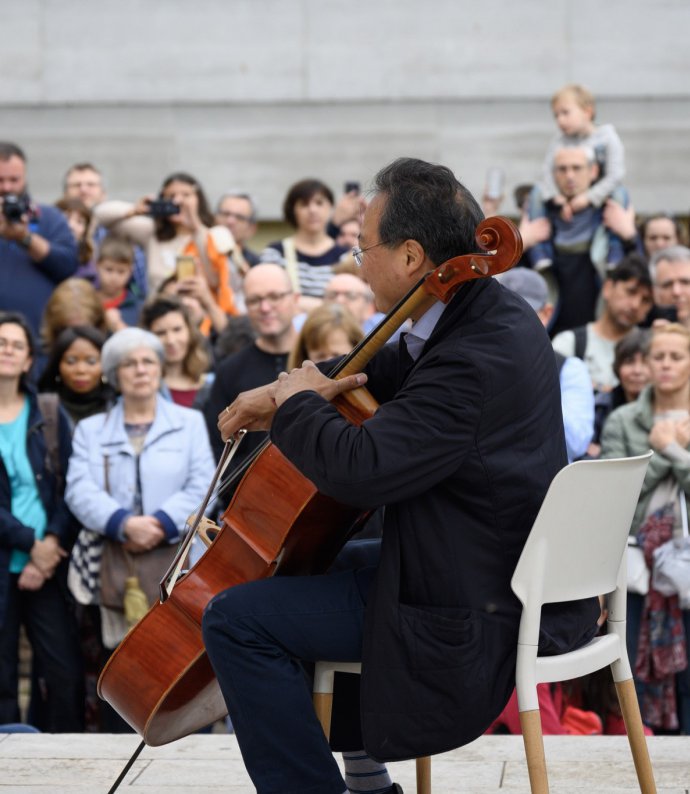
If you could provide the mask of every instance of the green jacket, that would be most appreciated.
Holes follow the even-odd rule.
[[[651,448],[648,437],[653,425],[652,386],[646,386],[636,401],[622,406],[611,413],[604,426],[601,439],[601,458],[614,458],[634,456],[646,453]],[[690,492],[690,462],[673,458],[655,450],[648,467],[631,527],[631,534],[635,534],[646,516],[649,503],[654,490],[668,476],[672,474],[686,494],[686,501],[690,513],[690,503],[687,496]]]

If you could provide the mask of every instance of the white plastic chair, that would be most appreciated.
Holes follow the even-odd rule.
[[[519,631],[516,677],[518,703],[532,794],[548,794],[549,790],[536,685],[542,682],[555,682],[576,678],[610,665],[627,732],[641,792],[653,794],[656,789],[626,647],[626,547],[629,530],[648,463],[652,451],[639,457],[576,462],[560,471],[551,484],[519,560],[510,585],[524,606]],[[543,604],[581,599],[609,593],[607,635],[596,637],[583,648],[557,656],[537,657],[541,609]]]
[[[330,734],[334,680],[334,672],[361,674],[361,663],[334,662],[322,661],[316,663],[314,676],[313,697],[315,711],[327,738]],[[416,772],[417,794],[431,794],[431,761],[430,756],[416,758]]]

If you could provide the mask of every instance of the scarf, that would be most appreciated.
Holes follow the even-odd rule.
[[[77,393],[68,388],[61,381],[58,385],[58,393],[61,404],[74,424],[83,419],[98,413],[104,412],[114,400],[114,393],[110,387],[101,383],[92,391],[85,393]]]
[[[678,725],[675,685],[675,674],[685,669],[687,665],[686,644],[682,615],[677,595],[667,597],[654,590],[651,583],[643,607],[635,673],[642,686],[640,705],[643,721],[663,729],[676,729]],[[674,524],[674,504],[670,503],[653,512],[638,530],[638,542],[643,551],[649,570],[653,570],[653,551],[671,538]]]

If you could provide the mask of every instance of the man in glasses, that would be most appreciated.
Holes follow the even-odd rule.
[[[549,484],[566,459],[556,364],[547,334],[530,306],[491,278],[465,284],[450,302],[412,312],[413,327],[399,345],[384,345],[362,373],[332,382],[309,362],[256,392],[241,395],[220,414],[218,425],[224,438],[240,429],[269,429],[273,442],[304,476],[336,501],[366,509],[386,506],[380,565],[306,577],[278,576],[224,590],[206,608],[203,625],[205,645],[225,697],[246,766],[259,794],[342,794],[346,791],[400,792],[379,770],[347,769],[344,780],[315,717],[300,661],[328,660],[362,661],[361,712],[345,748],[361,757],[396,760],[442,752],[476,739],[502,710],[513,689],[520,605],[509,586],[513,571]],[[483,215],[476,201],[446,167],[406,158],[395,161],[375,176],[376,194],[365,212],[359,243],[362,270],[379,310],[387,312],[427,273],[452,257],[476,251],[475,230]],[[542,651],[564,651],[594,635],[600,610],[596,599],[569,606],[569,620],[557,619],[544,635]],[[330,402],[334,396],[365,384],[381,405],[359,428],[347,422]]]

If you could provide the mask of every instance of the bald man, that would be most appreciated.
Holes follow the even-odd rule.
[[[273,264],[259,264],[249,270],[244,281],[245,301],[249,320],[257,336],[253,344],[223,360],[218,367],[216,376],[205,411],[205,415],[216,460],[220,458],[224,445],[217,427],[217,415],[227,405],[231,404],[240,393],[274,381],[280,372],[286,369],[288,354],[294,345],[297,334],[293,325],[293,319],[297,312],[298,293],[293,292],[290,280],[284,268]],[[242,462],[263,440],[265,433],[252,433],[245,437],[234,463]]]

